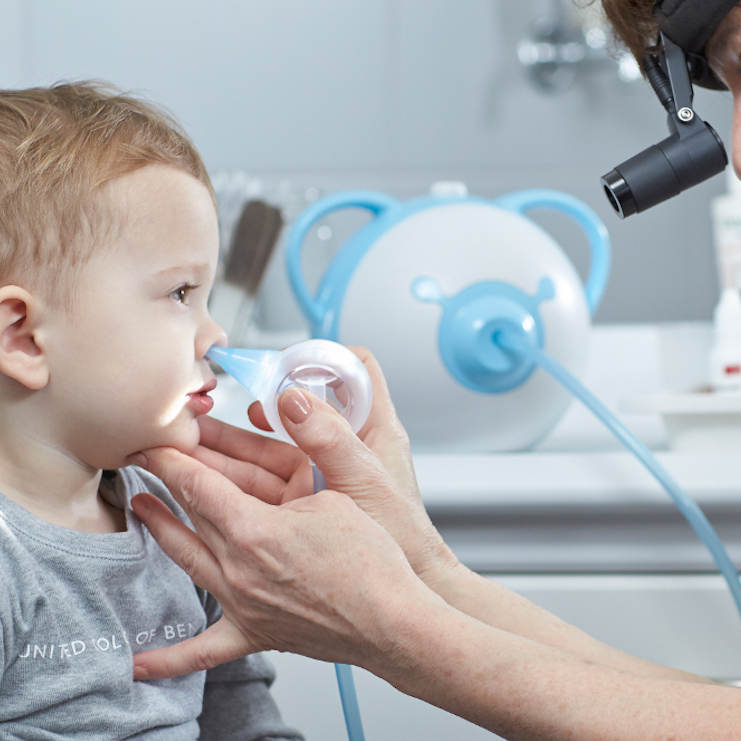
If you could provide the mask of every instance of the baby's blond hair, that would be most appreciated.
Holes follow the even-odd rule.
[[[189,173],[205,185],[213,197],[213,190],[206,169],[194,145],[171,116],[149,103],[119,91],[104,82],[61,83],[48,88],[0,91],[0,285],[17,283],[34,290],[45,290],[50,301],[60,301],[76,269],[83,265],[116,222],[113,206],[103,193],[105,184],[150,164],[171,165]]]

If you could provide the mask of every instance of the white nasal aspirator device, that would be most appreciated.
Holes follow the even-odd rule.
[[[331,405],[346,419],[355,433],[359,431],[369,415],[372,401],[372,384],[367,371],[361,360],[346,347],[330,340],[314,339],[298,343],[280,351],[227,348],[212,345],[205,357],[217,363],[262,404],[266,419],[274,431],[283,439],[295,445],[281,422],[277,407],[279,397],[287,388],[296,387],[306,389]],[[336,663],[336,674],[349,741],[365,741],[365,739],[351,666]],[[327,488],[323,475],[312,462],[315,493]]]
[[[298,387],[311,392],[334,407],[349,423],[354,432],[358,432],[367,419],[372,404],[372,385],[366,369],[362,362],[351,350],[333,341],[316,339],[301,342],[279,351],[232,348],[213,346],[207,351],[207,358],[215,362],[262,404],[266,419],[275,432],[286,441],[293,443],[280,419],[277,406],[280,395],[289,388]]]

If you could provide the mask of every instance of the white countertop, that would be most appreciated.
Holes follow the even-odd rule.
[[[537,452],[527,453],[465,456],[461,455],[448,456],[421,454],[414,457],[415,468],[426,505],[431,509],[472,508],[550,507],[558,503],[598,507],[661,504],[667,501],[667,495],[646,470],[630,453],[618,451],[599,451]],[[741,503],[741,456],[661,452],[656,454],[659,461],[686,491],[700,503],[717,504]]]

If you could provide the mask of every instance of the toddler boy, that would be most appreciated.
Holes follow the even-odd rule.
[[[210,412],[215,381],[204,354],[212,344],[227,342],[222,329],[209,318],[207,303],[219,252],[214,192],[196,148],[171,119],[148,104],[98,84],[83,83],[0,93],[0,574],[0,736],[4,739],[250,739],[300,739],[300,735],[284,726],[267,689],[274,676],[263,658],[256,656],[173,680],[133,682],[133,653],[178,642],[203,630],[222,615],[219,606],[164,554],[130,509],[130,498],[142,490],[156,494],[183,520],[185,515],[163,485],[146,472],[126,466],[127,455],[147,447],[169,445],[189,453],[199,442],[198,416]]]

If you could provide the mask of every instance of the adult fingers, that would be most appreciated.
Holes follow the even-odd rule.
[[[391,475],[396,478],[399,484],[419,498],[416,479],[414,471],[408,435],[399,420],[381,367],[370,351],[363,347],[353,347],[352,349],[364,363],[372,382],[373,390],[373,402],[368,419],[358,435],[383,461],[384,465]]]
[[[308,461],[304,462],[306,470],[302,467],[286,480],[253,464],[236,461],[228,459],[205,448],[198,448],[193,454],[194,458],[225,476],[246,493],[256,497],[269,504],[277,505],[312,493],[310,468]]]
[[[272,428],[268,422],[261,402],[257,401],[251,404],[248,409],[248,416],[252,424],[259,429],[266,431],[272,431]]]
[[[355,495],[368,491],[372,500],[378,500],[377,486],[383,481],[388,487],[389,483],[401,493],[406,489],[418,500],[419,495],[406,433],[399,422],[380,367],[371,353],[364,347],[352,347],[367,369],[373,386],[373,403],[367,422],[357,435],[364,444],[359,443],[344,420],[327,405],[298,389],[289,389],[279,399],[279,411],[287,431],[298,445],[319,467],[330,486],[354,497],[358,503],[372,515],[372,509],[365,506]],[[364,475],[358,475],[357,466],[362,461]]]
[[[310,393],[298,388],[290,388],[281,395],[278,406],[280,415],[287,431],[298,445],[317,465],[322,472],[329,487],[356,498],[358,494],[372,492],[380,485],[386,483],[383,469],[378,459],[354,434],[345,420],[327,404]]]
[[[350,348],[362,361],[371,379],[373,390],[373,403],[366,423],[359,433],[360,438],[364,438],[364,433],[373,428],[385,428],[395,434],[406,434],[398,419],[394,405],[382,370],[374,355],[366,347],[356,346]]]
[[[148,470],[163,481],[175,498],[185,510],[198,532],[217,557],[216,548],[221,549],[224,536],[229,536],[236,512],[241,510],[246,521],[256,520],[259,516],[258,510],[266,506],[263,502],[246,495],[241,489],[219,473],[193,458],[172,448],[153,448],[131,456],[131,461]]]
[[[424,507],[417,483],[407,436],[396,415],[380,368],[371,354],[363,348],[356,348],[357,353],[366,366],[374,386],[374,403],[369,420],[359,434],[363,442],[354,436],[345,421],[332,409],[317,398],[296,389],[286,390],[279,400],[279,408],[286,430],[322,471],[329,487],[347,494],[369,515],[385,528],[400,545],[417,574],[430,583],[438,579],[437,573],[445,573],[456,560],[431,521]]]
[[[254,464],[267,471],[287,480],[305,458],[295,447],[281,441],[234,426],[208,416],[203,416],[198,419],[201,434],[200,446],[223,456],[225,460],[246,462]]]
[[[201,419],[202,440],[192,456],[209,467],[223,474],[242,490],[270,504],[280,504],[312,493],[310,465],[305,454],[294,446],[231,426],[217,420]]]
[[[215,595],[220,592],[223,579],[223,572],[213,553],[200,537],[177,518],[170,509],[159,498],[147,493],[141,493],[132,498],[132,506],[137,516],[145,525],[166,554],[188,574],[194,583]]]
[[[199,635],[172,646],[139,653],[134,656],[134,680],[145,680],[167,678],[212,668],[220,664],[231,661],[264,648],[252,646],[248,638],[223,615],[220,620]]]

